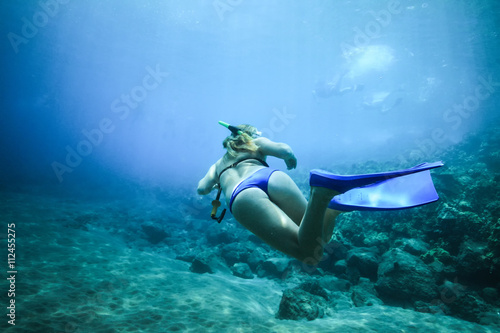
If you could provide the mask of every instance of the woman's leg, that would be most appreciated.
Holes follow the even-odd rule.
[[[330,213],[325,215],[329,202],[337,192],[325,188],[311,187],[311,197],[305,209],[300,223],[296,223],[285,211],[293,212],[290,215],[297,214],[297,210],[293,205],[305,201],[302,194],[293,181],[285,179],[282,176],[287,174],[275,172],[271,177],[268,189],[272,202],[264,192],[256,188],[247,189],[239,193],[233,204],[233,214],[240,223],[271,246],[285,253],[309,264],[315,264],[320,261],[323,253],[323,248],[326,244],[325,239],[325,229],[327,233],[334,229],[331,225],[332,219],[337,215]]]
[[[276,171],[271,175],[272,181],[268,187],[269,195],[272,201],[299,226],[304,216],[307,205],[307,201],[303,196],[301,191],[292,179],[285,173],[280,171]],[[327,209],[323,221],[323,242],[328,243],[332,236],[334,230],[336,217],[342,212],[331,209]]]
[[[233,203],[232,209],[232,213],[238,222],[265,242],[274,248],[284,253],[300,260],[303,256],[298,241],[298,225],[275,204],[269,198],[263,191],[257,188],[249,188],[239,193]]]
[[[327,213],[328,205],[330,201],[338,192],[333,191],[325,188],[315,187],[311,187],[311,194],[305,214],[298,232],[298,239],[300,247],[304,254],[307,254],[306,260],[301,260],[308,264],[313,265],[317,264],[321,260],[323,253],[323,249],[329,240],[326,240],[325,228],[328,233],[330,229],[333,233],[333,227],[327,226],[326,227],[325,222],[331,222],[332,216],[331,212]]]
[[[341,211],[340,211],[328,208],[325,213],[325,216],[323,222],[323,240],[325,244],[329,243],[333,234],[334,229],[337,216],[341,214],[343,212]]]

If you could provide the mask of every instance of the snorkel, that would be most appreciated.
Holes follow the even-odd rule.
[[[236,127],[222,121],[219,121],[219,124],[229,129],[232,133],[235,136],[243,134],[243,131],[242,131]]]
[[[212,205],[211,218],[215,220],[217,220],[218,223],[222,223],[221,222],[225,215],[226,211],[224,208],[220,216],[216,216],[218,208],[221,206],[221,202],[219,201],[222,189],[219,185],[219,187],[218,192],[215,200],[212,201]]]

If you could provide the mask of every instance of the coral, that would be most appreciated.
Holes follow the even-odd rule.
[[[265,277],[263,276],[275,278],[282,279],[287,276],[290,264],[290,259],[284,258],[271,258],[262,262],[257,268],[257,275],[260,277]]]
[[[378,298],[378,294],[375,288],[373,283],[367,279],[361,278],[358,284],[351,289],[352,294],[351,295],[352,300],[356,307],[364,306],[370,306],[383,304],[383,302]]]
[[[346,259],[348,267],[355,267],[360,272],[360,276],[368,278],[374,282],[377,278],[377,271],[380,259],[378,254],[378,250],[375,246],[374,248],[356,248],[349,251]]]
[[[149,242],[153,244],[157,244],[166,238],[168,235],[167,233],[159,223],[149,222],[141,225],[142,230],[146,236],[146,238]]]
[[[443,249],[438,247],[430,250],[425,253],[425,254],[421,255],[421,259],[427,264],[430,264],[437,260],[446,265],[450,264],[453,262],[453,258],[449,253],[449,252]]]
[[[396,246],[401,248],[405,251],[413,255],[421,255],[428,251],[429,245],[421,240],[412,238],[410,239],[403,239],[399,240],[396,242]]]
[[[407,299],[429,301],[437,297],[437,291],[436,278],[430,268],[422,261],[418,258],[407,253],[399,249],[393,249],[383,255],[378,271],[378,279],[376,283],[376,288],[383,300],[400,299]]]
[[[500,255],[500,218],[497,218],[495,222],[490,224],[490,228],[491,232],[487,240],[488,242],[488,246],[492,253],[497,256]]]
[[[231,268],[231,270],[235,276],[246,279],[252,279],[255,277],[254,276],[248,264],[244,263],[235,263]]]
[[[454,316],[470,321],[479,323],[483,314],[489,312],[490,308],[476,293],[472,292],[466,292],[463,294],[458,296],[451,302],[449,302],[448,306]]]
[[[323,297],[312,294],[300,288],[293,289],[288,289],[283,292],[283,296],[280,303],[276,318],[281,319],[287,319],[298,320],[302,319],[313,320],[317,318],[322,318],[325,314],[324,310],[327,306],[327,302]]]

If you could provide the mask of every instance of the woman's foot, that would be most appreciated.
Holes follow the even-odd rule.
[[[408,169],[377,173],[354,175],[338,175],[323,170],[315,169],[310,171],[310,186],[323,187],[331,189],[341,193],[346,192],[354,188],[365,186],[378,182],[418,172],[443,166],[443,162],[436,162],[432,163],[423,163]]]
[[[317,186],[311,186],[311,196],[314,195],[317,199],[327,201],[330,203],[334,196],[341,194],[341,193],[335,190],[331,189],[327,187]]]

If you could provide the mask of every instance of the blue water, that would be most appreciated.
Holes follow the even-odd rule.
[[[4,173],[24,180],[29,173],[35,179],[63,182],[87,173],[92,177],[96,166],[130,178],[162,182],[173,180],[186,184],[199,178],[206,167],[222,153],[220,142],[227,133],[216,123],[219,119],[233,124],[252,123],[275,140],[289,143],[296,151],[300,167],[309,168],[337,161],[363,161],[371,159],[407,160],[412,151],[419,151],[427,158],[496,120],[495,105],[499,97],[497,84],[480,100],[469,100],[471,110],[460,114],[452,108],[465,102],[481,83],[480,77],[499,82],[496,2],[467,3],[407,1],[397,2],[341,2],[231,1],[142,1],[107,2],[48,1],[46,6],[29,2],[3,2],[2,15],[4,73],[2,77],[3,104],[2,139]],[[362,91],[321,99],[311,94],[318,82],[331,80],[334,75],[346,71],[344,86],[363,85]],[[99,128],[102,119],[110,119],[109,133],[94,138],[95,144],[81,148],[85,155],[75,168],[65,162],[69,147],[76,151],[80,142],[87,139],[82,132]],[[54,172],[53,162],[67,165],[71,170]],[[147,80],[148,68],[157,72],[158,77]],[[383,105],[383,99],[394,92],[397,96]],[[120,98],[131,94],[129,104]]]
[[[200,200],[195,193],[197,182],[224,152],[221,143],[229,132],[216,123],[221,120],[235,125],[245,123],[252,124],[273,140],[290,144],[298,159],[298,169],[289,174],[298,178],[313,168],[333,168],[348,172],[353,164],[373,161],[396,167],[408,167],[421,162],[439,160],[446,154],[460,160],[450,152],[469,138],[499,124],[500,84],[499,32],[500,4],[496,1],[426,1],[416,0],[386,1],[308,1],[264,0],[122,1],[31,0],[27,1],[3,1],[0,5],[1,50],[3,69],[0,78],[1,101],[0,142],[0,190],[40,195],[72,193],[76,198],[95,199],[106,193],[108,199],[137,195],[137,185],[168,192],[155,209],[165,204],[180,190],[184,191],[179,201],[191,206]],[[330,96],[317,95],[337,77],[344,92]],[[11,206],[10,219],[23,218],[36,225],[37,221],[20,213],[25,207]],[[270,159],[271,166],[286,168],[281,161]],[[48,202],[46,210],[58,211],[58,204]],[[202,201],[193,211],[195,216],[208,201]],[[106,225],[121,223],[110,218]]]

